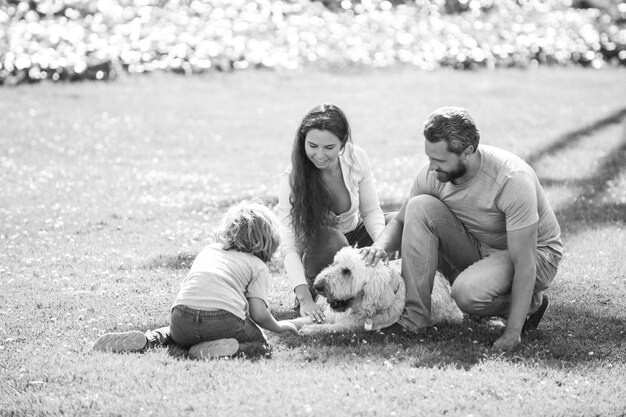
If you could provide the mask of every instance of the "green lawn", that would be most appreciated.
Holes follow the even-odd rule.
[[[243,72],[191,78],[162,75],[125,77],[111,83],[42,84],[0,88],[0,416],[82,415],[289,416],[305,415],[488,416],[626,416],[626,259],[626,70],[553,69],[466,72],[397,70],[336,73],[308,72]],[[288,163],[292,139],[303,114],[322,100],[338,103],[351,120],[354,140],[369,153],[383,206],[391,208],[400,204],[423,161],[421,123],[432,110],[443,105],[466,106],[479,125],[483,142],[514,150],[534,166],[547,189],[563,229],[565,255],[550,294],[553,306],[537,331],[526,338],[522,347],[513,354],[497,354],[489,348],[500,331],[471,323],[439,328],[423,338],[384,336],[380,333],[340,334],[314,338],[269,335],[275,349],[271,359],[200,362],[178,358],[165,348],[131,356],[91,352],[93,341],[104,332],[154,328],[168,323],[170,306],[192,257],[211,240],[219,217],[232,202],[258,195],[270,204],[276,203],[279,175]],[[279,259],[274,259],[271,309],[278,318],[293,317],[293,298]]]

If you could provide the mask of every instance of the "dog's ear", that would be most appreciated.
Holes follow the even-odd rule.
[[[376,267],[367,267],[368,275],[363,287],[364,295],[361,307],[366,313],[370,317],[375,315],[379,312],[390,308],[393,304],[395,300],[395,294],[392,285],[394,285],[393,280],[391,276],[392,272],[390,268],[386,266],[381,265]]]

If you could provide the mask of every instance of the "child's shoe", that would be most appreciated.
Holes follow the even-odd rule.
[[[239,349],[237,353],[237,357],[244,357],[248,359],[271,358],[271,349],[270,345],[266,342],[248,342],[239,344]]]
[[[196,359],[211,359],[223,357],[230,357],[236,354],[239,349],[239,342],[235,339],[230,338],[226,339],[221,339],[199,343],[193,346],[189,350],[189,356]]]
[[[130,332],[116,333],[108,333],[101,336],[97,339],[93,346],[93,350],[118,353],[131,352],[140,352],[146,349],[148,344],[148,341],[145,335],[139,331],[128,331]]]

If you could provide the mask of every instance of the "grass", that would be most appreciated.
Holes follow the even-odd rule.
[[[626,75],[623,69],[596,70],[560,69],[428,73],[404,70],[333,73],[248,72],[192,78],[160,75],[124,78],[112,83],[26,85],[0,90],[0,405],[0,416],[53,415],[181,415],[196,416],[264,415],[271,416],[324,415],[625,416],[626,262],[624,258],[626,206]],[[288,162],[291,142],[299,120],[310,107],[324,100],[342,105],[352,123],[354,140],[369,152],[383,205],[392,208],[401,202],[424,159],[420,125],[429,112],[441,105],[455,104],[467,107],[481,128],[482,141],[516,151],[536,168],[561,221],[566,252],[551,292],[552,307],[538,331],[526,337],[522,348],[511,354],[498,354],[489,349],[499,330],[471,323],[438,328],[422,338],[385,336],[379,333],[337,334],[314,338],[269,335],[274,348],[272,359],[199,362],[178,358],[165,348],[134,355],[92,353],[92,342],[103,332],[153,328],[168,324],[168,310],[193,256],[210,240],[220,215],[235,200],[256,196],[275,204],[279,175]],[[270,266],[275,277],[271,294],[271,310],[280,318],[293,317],[291,292],[278,258]]]

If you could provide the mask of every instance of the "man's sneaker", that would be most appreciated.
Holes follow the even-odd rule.
[[[380,332],[386,335],[393,334],[398,335],[403,334],[409,332],[404,327],[397,322],[395,322],[389,326],[385,327],[379,329]]]
[[[108,333],[101,336],[97,339],[93,346],[93,350],[118,353],[131,352],[140,352],[146,349],[148,344],[148,341],[145,335],[139,331],[128,331],[130,332],[116,333]]]
[[[425,327],[419,328],[412,330],[408,329],[401,325],[397,321],[389,326],[379,329],[378,331],[385,335],[393,335],[397,336],[401,335],[406,336],[420,337],[424,336],[428,334],[429,328]]]
[[[226,357],[230,357],[236,354],[239,349],[239,342],[235,339],[230,338],[226,339],[221,339],[199,343],[193,346],[189,350],[189,356],[196,359],[210,359]]]
[[[522,328],[522,332],[528,332],[536,329],[549,307],[549,301],[548,297],[544,293],[542,303],[538,310],[532,314],[528,316]]]

